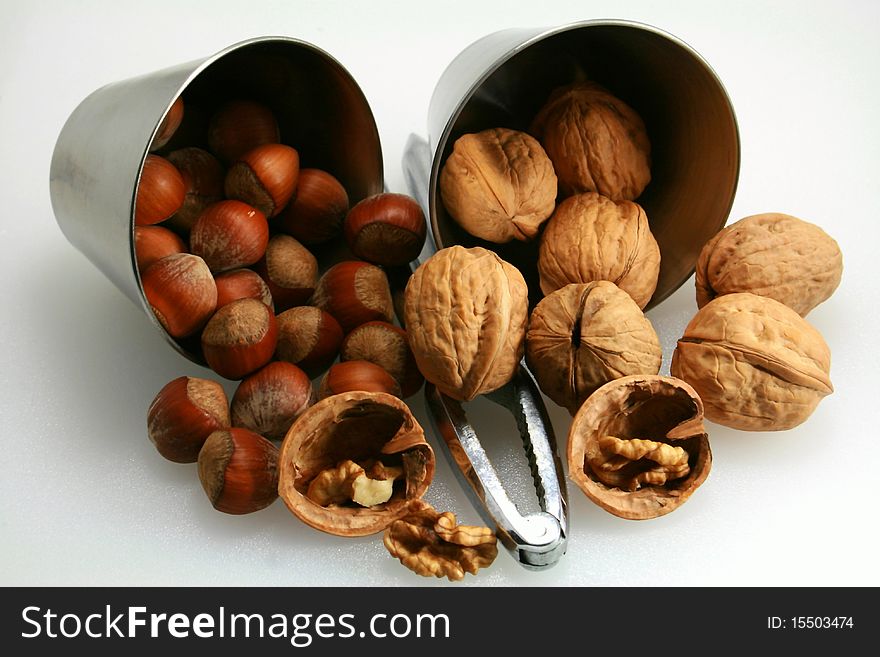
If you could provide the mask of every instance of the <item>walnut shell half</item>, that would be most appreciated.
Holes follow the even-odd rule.
[[[842,255],[837,242],[817,226],[792,216],[779,213],[767,213],[747,217],[723,229],[703,247],[697,263],[695,275],[697,304],[701,308],[718,296],[739,292],[748,292],[780,301],[803,316],[830,296],[840,283],[843,268]]]
[[[756,431],[784,430],[798,425],[808,418],[821,399],[833,391],[830,376],[830,350],[819,332],[794,311],[776,300],[747,293],[735,293],[719,297],[704,306],[688,324],[673,354],[670,372],[692,384],[705,404],[706,415],[710,420],[736,429]]]
[[[596,389],[614,379],[633,374],[657,374],[661,366],[662,356],[659,340],[650,322],[630,296],[608,281],[597,281],[589,284],[572,284],[557,290],[540,301],[532,313],[526,340],[526,359],[542,391],[556,403],[565,407],[573,414]]]
[[[423,430],[404,402],[388,394],[369,392],[348,392],[326,398],[308,409],[291,427],[282,443],[279,459],[279,494],[293,514],[314,528],[339,536],[361,536],[380,532],[394,521],[411,513],[413,503],[419,500],[431,483],[435,464],[433,451],[426,441]],[[403,477],[395,481],[390,500],[367,508],[351,503],[322,506],[308,496],[309,485],[319,475],[348,460],[360,465],[378,461],[385,467],[403,467]]]
[[[631,200],[638,197],[650,181],[650,143],[643,121],[631,107],[595,83],[581,82],[558,88],[552,92],[548,100],[536,116],[529,131],[540,140],[553,164],[563,196],[594,191],[616,200]]]
[[[453,246],[439,251],[417,269],[407,284],[405,295],[405,323],[412,350],[421,373],[443,393],[458,400],[469,401],[478,395],[498,389],[511,379],[523,354],[528,311],[528,289],[521,273],[494,253],[480,247],[468,248]]]
[[[640,520],[662,516],[678,508],[707,479],[712,463],[711,451],[703,423],[703,405],[695,390],[685,382],[675,378],[656,375],[635,375],[618,379],[603,386],[587,399],[573,419],[568,438],[568,456],[569,476],[594,503],[620,518]]]
[[[539,142],[526,133],[504,128],[493,128],[477,133],[463,135],[455,141],[453,151],[444,164],[439,181],[442,200],[451,217],[470,234],[492,242],[505,243],[514,239],[525,241],[536,236],[541,225],[553,213],[557,191],[557,179],[550,160]]]
[[[539,248],[538,267],[541,288],[545,295],[570,283],[586,283],[598,280],[610,280],[630,295],[641,308],[645,307],[656,289],[660,267],[660,249],[650,229],[647,216],[640,205],[627,201],[617,202],[596,193],[587,193],[571,197],[560,203],[544,230]]]

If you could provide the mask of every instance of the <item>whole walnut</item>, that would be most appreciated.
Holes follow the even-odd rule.
[[[736,292],[747,292],[775,299],[805,316],[816,306],[831,296],[840,282],[843,267],[841,251],[836,241],[817,226],[792,216],[779,213],[767,213],[747,217],[723,229],[703,247],[696,268],[696,294],[698,306],[702,307],[718,296]]]
[[[589,191],[596,191],[615,200],[632,200],[639,196],[650,181],[650,144],[643,121],[631,107],[595,83],[581,82],[555,89],[533,121],[529,132],[540,140],[553,164],[562,194],[566,196]]]
[[[608,281],[598,281],[587,284],[570,284],[552,293],[539,302],[532,313],[526,339],[526,360],[542,391],[556,403],[565,407],[573,414],[594,391],[609,381],[629,375],[659,373],[662,358],[659,340],[650,322],[630,296]]]
[[[645,212],[638,204],[628,201],[615,202],[597,193],[587,193],[570,197],[558,205],[541,238],[538,261],[541,288],[545,295],[570,283],[586,283],[598,280],[609,280],[631,295],[640,308],[645,307],[656,289],[660,266],[660,249],[651,232]]]
[[[408,282],[405,293],[405,323],[417,364],[424,377],[443,393],[457,400],[468,401],[481,394],[493,391],[506,384],[515,373],[523,353],[528,311],[527,286],[520,272],[492,252],[480,247],[468,248],[453,246],[439,251],[419,267]]]
[[[790,429],[806,420],[822,398],[834,391],[830,378],[830,351],[820,333],[793,310],[776,300],[747,293],[734,293],[719,297],[705,305],[689,323],[673,354],[670,372],[694,387],[703,401],[707,419],[740,430],[767,431]]]
[[[550,160],[539,142],[526,133],[504,128],[494,128],[473,134],[465,134],[455,141],[453,151],[444,164],[439,180],[441,196],[446,209],[455,221],[471,235],[496,243],[504,243],[514,239],[525,241],[535,237],[542,223],[552,214],[557,194],[557,179]]]

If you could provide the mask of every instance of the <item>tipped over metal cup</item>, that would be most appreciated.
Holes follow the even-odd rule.
[[[662,255],[659,280],[649,308],[670,295],[690,277],[702,246],[726,223],[734,198],[739,173],[740,153],[738,129],[731,101],[716,74],[697,52],[677,38],[649,25],[613,20],[594,20],[547,29],[510,29],[487,35],[466,48],[450,64],[437,83],[428,111],[428,138],[431,161],[427,197],[433,237],[438,249],[455,244],[488,247],[519,268],[529,284],[532,304],[541,298],[537,270],[537,241],[493,244],[467,234],[447,213],[439,194],[439,174],[458,137],[497,126],[525,131],[553,89],[580,80],[596,81],[636,110],[645,123],[651,143],[651,182],[636,201],[644,208]]]
[[[338,61],[314,45],[287,37],[264,37],[241,42],[208,57],[101,87],[82,101],[67,120],[56,143],[50,169],[50,195],[56,219],[65,236],[129,298],[142,309],[176,350],[194,362],[204,364],[196,341],[175,341],[160,325],[145,298],[135,259],[134,232],[134,208],[143,164],[165,115],[179,96],[183,95],[185,107],[197,108],[208,115],[224,101],[241,98],[258,101],[272,109],[278,121],[282,141],[298,149],[303,166],[331,170],[347,190],[352,203],[383,190],[383,162],[377,127],[371,110],[358,84]]]

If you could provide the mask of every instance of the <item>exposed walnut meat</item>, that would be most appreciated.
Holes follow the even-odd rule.
[[[587,399],[573,419],[568,438],[568,456],[569,476],[593,502],[613,514],[626,519],[649,519],[669,513],[685,502],[707,477],[711,467],[711,453],[703,422],[703,405],[697,393],[685,382],[675,378],[656,375],[636,375],[617,379],[601,387]]]
[[[469,248],[454,246],[439,251],[417,269],[407,284],[405,295],[405,322],[412,352],[421,373],[443,393],[458,400],[469,401],[478,395],[498,389],[512,379],[523,353],[528,309],[528,289],[521,273],[494,253],[479,247]]]
[[[412,506],[424,493],[434,475],[434,453],[425,440],[424,432],[406,405],[395,397],[384,393],[362,392],[347,392],[326,398],[307,410],[288,431],[281,448],[279,460],[279,494],[292,512],[309,525],[326,532],[343,536],[361,536],[381,531],[395,520],[409,514]]]
[[[608,281],[598,281],[593,283],[568,285],[541,299],[532,313],[527,334],[526,360],[542,391],[556,403],[566,407],[573,415],[588,396],[610,380],[633,374],[657,374],[661,365],[661,350],[658,338],[650,322],[630,296]]]
[[[631,296],[641,309],[645,307],[656,289],[660,268],[660,249],[650,229],[647,216],[639,205],[628,201],[615,202],[594,192],[571,197],[560,203],[549,221],[541,238],[538,261],[541,288],[545,295],[570,283],[587,283],[599,280],[611,281]]]
[[[557,179],[550,160],[539,142],[526,133],[504,128],[495,128],[472,134],[465,134],[456,140],[452,152],[444,164],[439,179],[442,202],[452,218],[470,234],[492,242],[505,243],[514,239],[525,241],[536,236],[541,225],[553,213],[557,191]]]
[[[673,354],[671,372],[694,387],[704,402],[708,419],[736,429],[758,431],[784,430],[798,425],[809,417],[821,399],[833,392],[830,376],[830,351],[821,334],[796,312],[776,300],[747,293],[735,293],[718,297],[701,308],[688,325]]]
[[[540,140],[553,164],[563,196],[594,191],[616,200],[632,200],[639,196],[650,181],[650,143],[643,121],[631,107],[595,83],[581,82],[555,89],[536,117],[529,131]]]
[[[403,565],[419,575],[441,577],[456,581],[464,578],[465,573],[476,574],[480,568],[489,567],[497,555],[497,540],[493,532],[487,527],[456,525],[455,515],[449,512],[439,513],[426,503],[421,501],[406,518],[394,521],[385,531],[383,541],[390,554],[399,559]]]
[[[804,316],[817,305],[829,298],[840,283],[843,267],[841,251],[835,240],[817,226],[786,214],[768,213],[747,217],[723,229],[703,247],[697,263],[695,276],[697,304],[701,308],[718,296],[739,292],[748,292],[777,300]]]

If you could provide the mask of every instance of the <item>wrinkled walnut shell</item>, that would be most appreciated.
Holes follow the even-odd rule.
[[[616,202],[594,192],[571,197],[559,204],[547,224],[540,243],[538,262],[541,289],[546,295],[570,283],[586,283],[598,280],[611,281],[630,295],[642,309],[647,305],[656,288],[660,269],[660,249],[652,233],[644,210],[637,204],[628,201]]]
[[[528,309],[528,289],[521,273],[494,253],[480,247],[469,248],[454,246],[439,251],[417,269],[407,285],[405,295],[405,322],[412,350],[421,373],[443,393],[458,400],[469,401],[478,395],[496,390],[507,383],[515,373],[523,353]]]
[[[804,316],[831,295],[840,283],[843,267],[841,251],[836,241],[817,226],[786,214],[767,213],[747,217],[723,229],[703,247],[697,263],[695,275],[697,304],[701,308],[718,296],[740,292],[748,292],[777,300]]]
[[[526,360],[542,391],[556,403],[574,413],[595,390],[609,381],[633,374],[657,374],[661,366],[662,356],[659,340],[650,322],[630,296],[608,281],[599,281],[587,284],[571,284],[552,293],[539,302],[532,313],[526,340]]]
[[[615,380],[598,389],[583,405],[573,419],[568,438],[568,456],[569,476],[593,502],[607,511],[621,518],[639,520],[662,516],[678,508],[708,476],[712,460],[710,447],[703,423],[703,405],[695,390],[684,381],[657,375],[634,375]],[[669,477],[663,484],[644,483],[635,490],[608,485],[597,474],[596,464],[603,461],[600,442],[604,437],[615,437],[624,442],[634,440],[649,440],[659,444],[683,449],[687,457],[687,474],[678,478]],[[630,476],[650,470],[656,464],[644,458],[624,465]]]
[[[747,293],[735,293],[719,297],[704,306],[689,323],[673,354],[671,373],[689,382],[697,391],[705,404],[707,419],[737,429],[751,431],[769,431],[789,429],[800,424],[808,418],[823,397],[833,392],[830,376],[830,350],[819,332],[794,311],[776,300]]]
[[[395,520],[409,514],[432,480],[434,469],[434,453],[425,439],[423,430],[404,402],[386,393],[348,392],[326,398],[310,408],[293,424],[282,443],[279,460],[279,494],[293,514],[309,525],[324,532],[341,536],[363,536],[381,531]],[[316,476],[348,459],[360,464],[380,458],[387,465],[401,465],[404,471],[402,480],[396,481],[391,500],[365,509],[354,504],[322,506],[307,497],[308,486]]]
[[[557,191],[557,179],[551,162],[538,141],[526,133],[504,128],[494,128],[477,133],[464,135],[456,140],[453,151],[444,164],[439,181],[442,200],[451,217],[471,235],[496,243],[505,243],[515,239],[526,242],[536,236],[542,223],[547,220],[554,210]]]
[[[651,179],[650,166],[650,144],[643,121],[631,107],[595,83],[581,82],[555,89],[533,121],[530,132],[540,140],[554,166],[561,191],[565,196],[594,190],[614,200],[630,200],[638,198]]]

